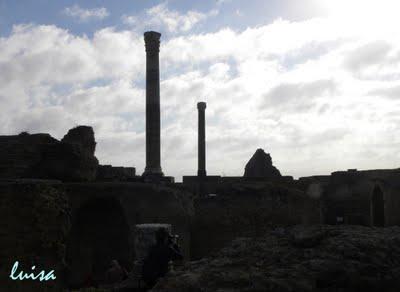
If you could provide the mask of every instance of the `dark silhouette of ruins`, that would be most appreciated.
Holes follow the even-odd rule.
[[[276,167],[272,165],[272,160],[270,154],[266,154],[263,149],[257,149],[254,154],[246,165],[245,168],[244,177],[252,177],[270,179],[280,178],[281,176],[280,171]]]
[[[374,170],[359,171],[355,169],[335,172],[329,175],[295,178],[283,175],[273,164],[270,154],[261,149],[257,149],[244,168],[244,176],[232,177],[206,174],[206,137],[205,102],[198,102],[198,164],[197,175],[183,176],[183,183],[175,183],[172,177],[165,176],[161,168],[159,51],[161,34],[147,31],[144,35],[146,53],[146,166],[143,175],[137,175],[134,167],[118,167],[100,164],[95,156],[96,141],[93,129],[88,126],[79,126],[72,129],[59,141],[48,134],[36,134],[22,133],[10,136],[0,136],[0,176],[1,222],[7,222],[5,229],[10,231],[11,240],[0,240],[0,250],[5,251],[0,258],[2,264],[9,264],[16,258],[30,262],[31,250],[18,250],[19,234],[25,231],[23,218],[27,218],[33,237],[23,236],[26,245],[35,246],[35,253],[42,256],[44,266],[55,266],[63,274],[62,281],[73,287],[81,287],[89,274],[100,282],[111,260],[116,259],[125,269],[134,270],[134,260],[141,257],[135,243],[139,230],[146,229],[150,223],[170,224],[174,232],[180,236],[185,259],[199,259],[223,247],[234,238],[242,236],[259,236],[273,227],[300,224],[360,225],[381,227],[400,225],[400,169]],[[47,223],[54,227],[43,230]],[[18,209],[14,215],[9,209]],[[1,274],[8,272],[0,269]]]

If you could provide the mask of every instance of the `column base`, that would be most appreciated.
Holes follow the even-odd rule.
[[[164,176],[163,171],[162,173],[161,167],[155,167],[157,168],[150,167],[146,167],[144,173],[143,172],[142,176],[151,176],[160,177]]]
[[[174,182],[174,179],[171,177],[165,177],[161,169],[162,168],[149,168],[147,166],[142,176],[144,182],[153,183],[173,182]]]
[[[200,177],[206,177],[207,176],[206,171],[207,170],[198,170],[197,176]]]

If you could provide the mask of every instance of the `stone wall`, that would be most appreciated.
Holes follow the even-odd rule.
[[[126,181],[135,179],[139,179],[136,176],[136,169],[133,167],[117,167],[110,165],[99,165],[98,169],[97,170],[97,175],[96,180],[99,181]]]
[[[273,178],[255,177],[233,176],[207,176],[203,177],[195,176],[183,176],[182,186],[191,192],[198,195],[201,187],[204,194],[217,194],[221,187],[225,185],[245,183],[244,184],[254,183],[256,184],[269,182],[288,185],[291,187],[294,181],[292,176],[281,176]]]
[[[70,130],[69,131],[60,142],[55,143],[46,148],[43,154],[41,161],[34,167],[33,177],[56,179],[69,182],[70,181],[91,181],[95,180],[98,165],[98,161],[94,154],[96,142],[95,143],[93,128],[86,126],[79,126]]]
[[[134,245],[136,224],[153,223],[171,224],[173,234],[179,235],[179,242],[187,260],[190,256],[190,226],[194,213],[191,195],[183,191],[167,187],[141,183],[62,183],[54,181],[34,180],[9,180],[0,183],[0,222],[1,226],[0,249],[0,277],[6,281],[14,261],[18,260],[23,269],[29,270],[34,263],[38,269],[56,270],[57,281],[50,283],[49,288],[59,289],[57,285],[65,284],[70,287],[81,287],[89,277],[100,284],[111,260],[116,259],[129,270],[135,260]],[[28,285],[25,291],[41,291],[35,289]],[[19,283],[9,281],[10,287]],[[44,284],[40,282],[42,290]]]
[[[196,259],[206,256],[211,252],[221,248],[230,242],[229,241],[239,236],[259,236],[272,227],[277,226],[284,226],[301,223],[307,224],[318,223],[320,222],[319,200],[315,200],[308,197],[303,192],[287,188],[283,186],[271,183],[252,183],[244,184],[233,184],[220,185],[217,196],[196,199],[195,204],[195,217],[192,228],[192,257]]]
[[[385,184],[382,188],[384,194],[385,202],[385,222],[386,226],[393,226],[395,225],[400,226],[400,187],[399,182],[400,184],[400,179],[393,182]]]
[[[0,179],[36,178],[41,179],[55,179],[63,181],[90,181],[95,179],[98,164],[98,160],[94,155],[95,145],[94,134],[91,127],[83,126],[79,126],[69,131],[67,135],[60,141],[53,138],[48,134],[34,134],[22,133],[18,135],[8,136],[0,136]]]
[[[7,291],[41,291],[46,288],[50,291],[59,291],[64,279],[65,267],[64,259],[65,255],[66,241],[70,226],[70,212],[68,202],[61,184],[47,181],[34,181],[13,181],[0,183],[0,271],[1,287],[7,287]],[[19,261],[19,271],[31,272],[31,266],[36,266],[36,271],[47,270],[45,271],[55,270],[56,281],[43,282],[23,281],[11,281],[9,277],[11,269],[15,261]]]
[[[341,171],[335,172],[330,176],[317,176],[300,179],[298,184],[300,188],[305,189],[309,196],[321,198],[322,222],[328,224],[341,224],[364,225],[368,226],[377,224],[374,220],[374,214],[377,210],[374,203],[374,191],[377,191],[382,197],[382,204],[380,212],[384,218],[382,220],[384,226],[400,225],[400,214],[398,211],[400,207],[400,171],[397,169],[360,171],[354,169],[347,171]]]
[[[53,138],[48,134],[34,134],[22,133],[18,135],[8,136],[0,136],[0,178],[4,179],[21,178],[33,178],[33,168],[41,161],[44,151],[49,145],[53,145],[59,141]]]

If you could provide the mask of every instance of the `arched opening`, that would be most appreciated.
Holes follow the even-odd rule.
[[[105,274],[112,259],[116,259],[125,268],[129,269],[132,262],[132,254],[130,248],[130,229],[122,207],[119,201],[114,198],[103,198],[93,198],[79,208],[74,219],[67,249],[67,257],[68,271],[67,280],[71,287],[75,287],[90,286],[104,282]]]
[[[379,186],[375,186],[373,192],[371,201],[372,219],[372,226],[383,227],[385,224],[384,203],[384,199],[382,190]]]

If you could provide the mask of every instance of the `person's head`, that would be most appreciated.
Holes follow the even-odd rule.
[[[167,243],[170,235],[167,229],[163,227],[160,227],[156,232],[155,237],[156,235],[156,242],[159,244]]]

